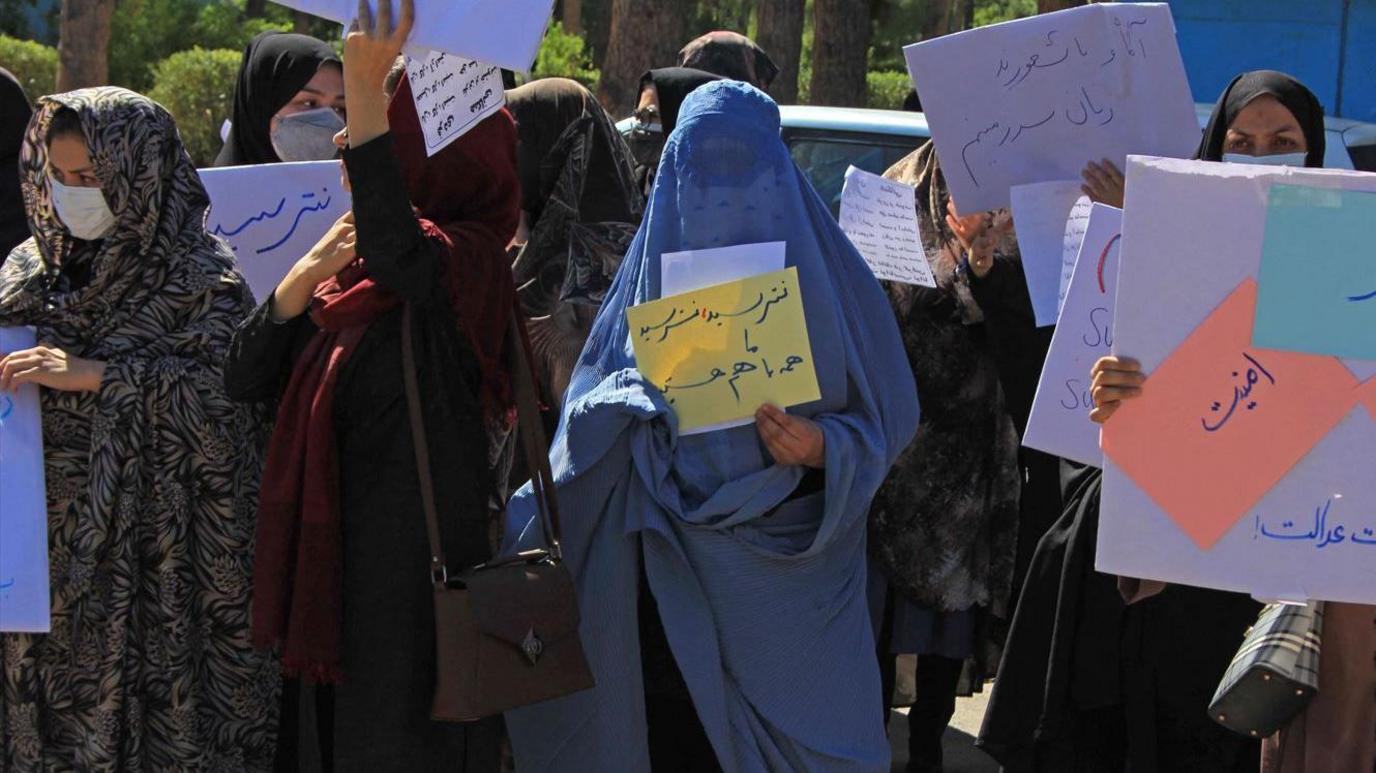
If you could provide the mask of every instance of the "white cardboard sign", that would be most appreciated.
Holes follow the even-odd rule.
[[[1122,210],[1096,203],[1091,210],[1067,295],[1042,372],[1023,441],[1024,445],[1061,457],[1097,467],[1103,465],[1099,444],[1099,426],[1088,418],[1094,404],[1090,394],[1090,369],[1097,358],[1110,354],[1113,337],[1112,329],[1121,237]]]
[[[199,172],[212,202],[207,217],[207,230],[229,243],[256,299],[261,301],[269,296],[286,274],[351,206],[351,197],[342,187],[340,161],[320,161],[204,169]]]
[[[1376,459],[1376,401],[1370,397],[1376,363],[1342,360],[1358,384],[1355,395],[1367,394],[1208,548],[1203,549],[1106,453],[1096,568],[1107,573],[1250,593],[1260,598],[1311,599],[1376,604],[1376,477],[1371,474],[1372,459]],[[1145,389],[1152,390],[1152,375],[1237,289],[1258,276],[1265,230],[1269,189],[1273,183],[1376,192],[1376,175],[1334,170],[1284,168],[1134,157],[1130,161],[1114,325],[1114,353],[1138,359],[1148,376]],[[1276,432],[1273,449],[1264,443],[1241,449],[1244,462],[1264,468],[1287,440]],[[1262,419],[1270,392],[1263,391],[1256,417],[1240,408],[1240,421]],[[1279,356],[1253,348],[1248,351],[1263,362]],[[1209,496],[1234,496],[1232,486],[1207,492]],[[1295,260],[1317,261],[1321,256],[1305,254]],[[1344,406],[1353,400],[1351,390],[1340,397]],[[1224,398],[1203,393],[1201,401]],[[1247,396],[1250,385],[1233,393]],[[1214,415],[1200,407],[1206,422]]]
[[[50,627],[50,605],[47,539],[47,512],[42,434],[38,387],[29,383],[12,392],[0,392],[0,632],[47,632]],[[34,331],[26,328],[0,328],[0,354],[31,348],[35,345]]]
[[[553,0],[415,0],[415,25],[409,39],[410,44],[422,48],[456,54],[516,71],[528,71],[532,65],[553,11]],[[324,18],[347,24],[358,17],[358,0],[277,0],[280,4]],[[394,19],[400,10],[400,0],[392,0]],[[369,0],[369,8],[376,14],[377,0]]]
[[[905,52],[910,74],[919,93],[952,197],[961,212],[978,212],[1009,206],[1009,188],[1020,184],[1078,178],[1087,162],[1106,158],[1121,166],[1129,153],[1185,157],[1198,145],[1200,129],[1168,6],[1163,3],[1116,3],[1091,5],[970,30],[906,46]]]
[[[1043,327],[1055,324],[1059,312],[1067,243],[1079,225],[1074,221],[1077,207],[1088,200],[1082,194],[1079,182],[1067,180],[1021,185],[1011,189],[1011,206],[1022,265],[1037,325]],[[1078,252],[1078,244],[1073,248]]]

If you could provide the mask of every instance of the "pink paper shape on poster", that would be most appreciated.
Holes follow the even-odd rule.
[[[1257,296],[1256,280],[1246,279],[1149,377],[1150,386],[1139,399],[1127,401],[1104,428],[1101,442],[1104,451],[1200,549],[1209,549],[1359,402],[1356,378],[1336,358],[1255,348],[1250,343]]]

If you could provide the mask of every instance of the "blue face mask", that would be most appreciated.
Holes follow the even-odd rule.
[[[1261,156],[1254,156],[1246,154],[1232,153],[1225,153],[1222,158],[1223,162],[1271,166],[1305,167],[1308,155],[1304,152],[1294,152]]]

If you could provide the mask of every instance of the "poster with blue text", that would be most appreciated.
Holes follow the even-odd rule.
[[[0,391],[0,632],[47,632],[50,626],[49,574],[47,548],[47,518],[42,437],[38,387],[29,383],[13,391]],[[34,331],[26,328],[0,328],[0,355],[31,348],[35,345]]]

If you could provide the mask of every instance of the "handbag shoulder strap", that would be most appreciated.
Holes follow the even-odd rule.
[[[509,331],[518,427],[530,471],[543,531],[549,551],[557,558],[560,554],[558,505],[546,448],[545,435],[539,414],[539,406],[525,332],[517,315],[513,310]],[[431,558],[430,569],[433,581],[437,584],[447,583],[447,564],[442,542],[426,431],[418,382],[414,341],[412,307],[408,302],[403,309],[402,332],[403,378]]]

